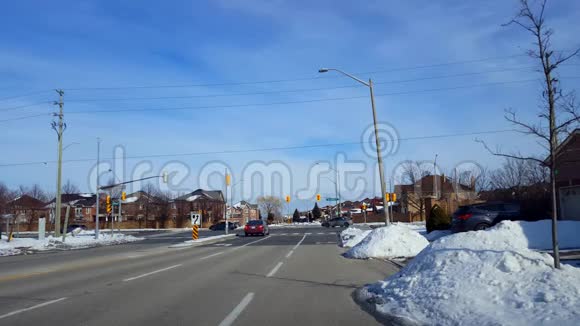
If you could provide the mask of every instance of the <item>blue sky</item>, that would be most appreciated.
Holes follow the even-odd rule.
[[[363,4],[349,1],[168,1],[22,1],[5,3],[0,27],[4,30],[0,58],[0,99],[42,90],[47,92],[0,101],[2,119],[46,113],[43,117],[0,122],[2,131],[0,164],[56,160],[56,134],[51,130],[49,113],[56,109],[49,103],[5,111],[13,107],[56,100],[55,88],[65,89],[66,144],[77,142],[64,152],[64,159],[96,159],[96,138],[102,138],[102,156],[110,159],[116,146],[123,146],[126,156],[206,152],[356,142],[372,121],[367,89],[335,74],[319,75],[317,71],[320,66],[337,67],[375,81],[378,119],[393,125],[400,138],[511,129],[503,117],[504,108],[514,108],[523,118],[536,119],[540,82],[520,82],[541,77],[532,69],[537,63],[522,55],[532,42],[530,35],[515,27],[501,27],[517,10],[517,1],[455,1],[416,3],[393,1],[368,1]],[[292,195],[307,184],[307,170],[318,161],[334,163],[337,153],[372,166],[374,161],[356,145],[332,147],[224,154],[154,157],[128,160],[116,169],[121,178],[159,174],[169,161],[189,167],[189,173],[178,188],[183,191],[199,186],[198,177],[205,164],[218,161],[232,169],[235,181],[241,179],[243,169],[254,162],[282,162],[291,168]],[[432,160],[436,153],[442,170],[448,171],[463,161],[474,161],[492,169],[502,162],[489,154],[470,136],[451,137],[400,141],[397,153],[384,158],[389,172],[402,160]],[[557,50],[578,47],[580,4],[575,1],[550,1],[546,19],[555,31],[553,42]],[[47,189],[55,188],[55,163],[0,167],[0,180],[12,187],[37,183]],[[541,155],[541,149],[532,139],[511,132],[477,136],[506,150]],[[95,161],[64,163],[64,179],[70,179],[89,192],[89,173]],[[168,88],[107,89],[73,90],[77,88],[161,85],[228,84],[259,81],[279,81],[253,84]],[[564,88],[579,88],[580,60],[576,59],[560,71]],[[360,96],[356,99],[291,104],[214,108],[220,106],[305,101]],[[93,112],[89,111],[210,106],[206,109],[122,112]],[[334,185],[321,178],[318,191],[329,197],[334,191]],[[485,58],[499,58],[416,69],[407,68]],[[491,83],[495,85],[427,92],[423,91],[436,88],[452,88]],[[137,100],[133,98],[190,96],[189,98]],[[352,187],[357,176],[346,177],[344,188]],[[370,169],[358,176],[370,180],[373,173]],[[211,187],[219,187],[219,176],[213,175]],[[309,200],[292,202],[300,207],[311,205]],[[471,73],[478,74],[441,78],[436,77]],[[239,189],[233,192],[237,201],[242,195]],[[377,193],[370,185],[365,194]],[[234,96],[241,93],[267,93]]]

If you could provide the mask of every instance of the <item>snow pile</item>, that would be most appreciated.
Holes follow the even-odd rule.
[[[342,247],[351,248],[361,242],[367,235],[371,233],[371,230],[362,230],[354,227],[350,227],[340,233],[341,245]]]
[[[372,230],[364,239],[344,254],[345,257],[362,259],[371,258],[384,258],[407,257],[412,257],[416,255],[429,244],[425,238],[417,232],[405,226],[394,224]]]
[[[564,265],[561,270],[554,270],[551,256],[528,249],[528,245],[537,245],[541,239],[526,237],[525,229],[533,236],[539,235],[531,231],[541,227],[542,222],[516,222],[506,221],[486,231],[459,233],[442,238],[432,243],[399,272],[383,281],[369,285],[357,291],[355,295],[356,300],[373,312],[383,321],[416,324],[453,325],[576,325],[580,319],[580,269]],[[543,233],[550,233],[548,227]]]
[[[430,242],[432,242],[441,238],[452,234],[451,230],[435,230],[427,234],[426,232],[422,235]]]
[[[30,238],[13,238],[11,242],[7,242],[7,237],[3,236],[0,242],[0,256],[6,256],[15,255],[37,251],[44,251],[57,249],[66,250],[121,244],[143,240],[143,238],[138,238],[130,235],[116,234],[113,236],[109,234],[105,234],[101,233],[98,240],[94,240],[94,233],[87,231],[82,231],[77,236],[67,235],[65,242],[62,242],[62,237],[55,237],[49,236],[42,240]]]

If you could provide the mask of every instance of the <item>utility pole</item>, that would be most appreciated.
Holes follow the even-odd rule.
[[[229,232],[228,228],[229,228],[228,220],[227,207],[227,193],[229,180],[228,179],[228,172],[226,167],[225,172],[225,186],[224,197],[225,195],[224,202],[224,209],[225,229],[225,233],[227,236]]]
[[[59,95],[59,100],[57,103],[55,100],[54,104],[59,106],[59,113],[53,113],[53,116],[58,116],[58,122],[53,121],[51,125],[56,132],[58,137],[58,153],[57,176],[57,189],[56,193],[55,232],[55,236],[59,237],[61,233],[60,229],[61,211],[61,196],[62,162],[62,158],[63,148],[62,147],[64,130],[66,129],[66,125],[63,120],[64,116],[63,111],[64,102],[63,101],[64,91],[60,89],[55,90]]]
[[[99,235],[99,211],[100,201],[99,197],[100,187],[99,181],[100,177],[100,172],[99,168],[100,164],[100,142],[101,142],[100,138],[97,138],[97,167],[96,188],[96,208],[95,229],[95,239],[98,239]]]

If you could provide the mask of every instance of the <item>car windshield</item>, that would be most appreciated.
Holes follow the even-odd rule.
[[[253,220],[251,221],[250,221],[246,224],[248,225],[252,225],[250,226],[255,225],[253,226],[258,225],[262,225],[262,221],[258,220]]]

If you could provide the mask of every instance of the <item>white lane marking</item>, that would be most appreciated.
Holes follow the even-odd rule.
[[[293,254],[293,250],[289,251],[288,254],[284,257],[288,258]]]
[[[44,302],[30,307],[17,310],[11,312],[3,315],[0,315],[0,319],[1,319],[12,316],[17,314],[35,309],[59,302],[64,300],[68,298],[64,297],[63,297],[61,298]]]
[[[144,277],[161,272],[172,269],[178,267],[182,266],[182,264],[179,264],[171,266],[165,268],[154,271],[140,275],[133,277],[122,280],[125,282],[130,281]]]
[[[301,233],[292,233],[292,235],[299,235]]]
[[[230,243],[222,243],[220,244],[214,244],[214,246],[222,246],[226,247],[228,246],[232,246],[232,244]]]
[[[299,246],[304,240],[306,238],[306,234],[304,234],[303,238],[294,246],[292,250],[296,250]]]
[[[233,323],[246,307],[252,300],[255,294],[251,292],[246,295],[238,305],[234,308],[219,325],[220,326],[229,326],[233,324]]]
[[[266,240],[267,239],[271,236],[269,235],[259,240],[247,243],[243,245],[236,247],[230,249],[233,251],[239,249],[252,244],[255,243]]]
[[[204,260],[210,258],[224,253],[223,250],[222,252],[218,252],[204,257],[200,258],[200,260]]]
[[[318,233],[316,234],[318,235],[323,235],[326,233],[320,232]]]
[[[272,277],[278,270],[281,266],[282,266],[283,262],[279,262],[267,275],[266,277]]]

